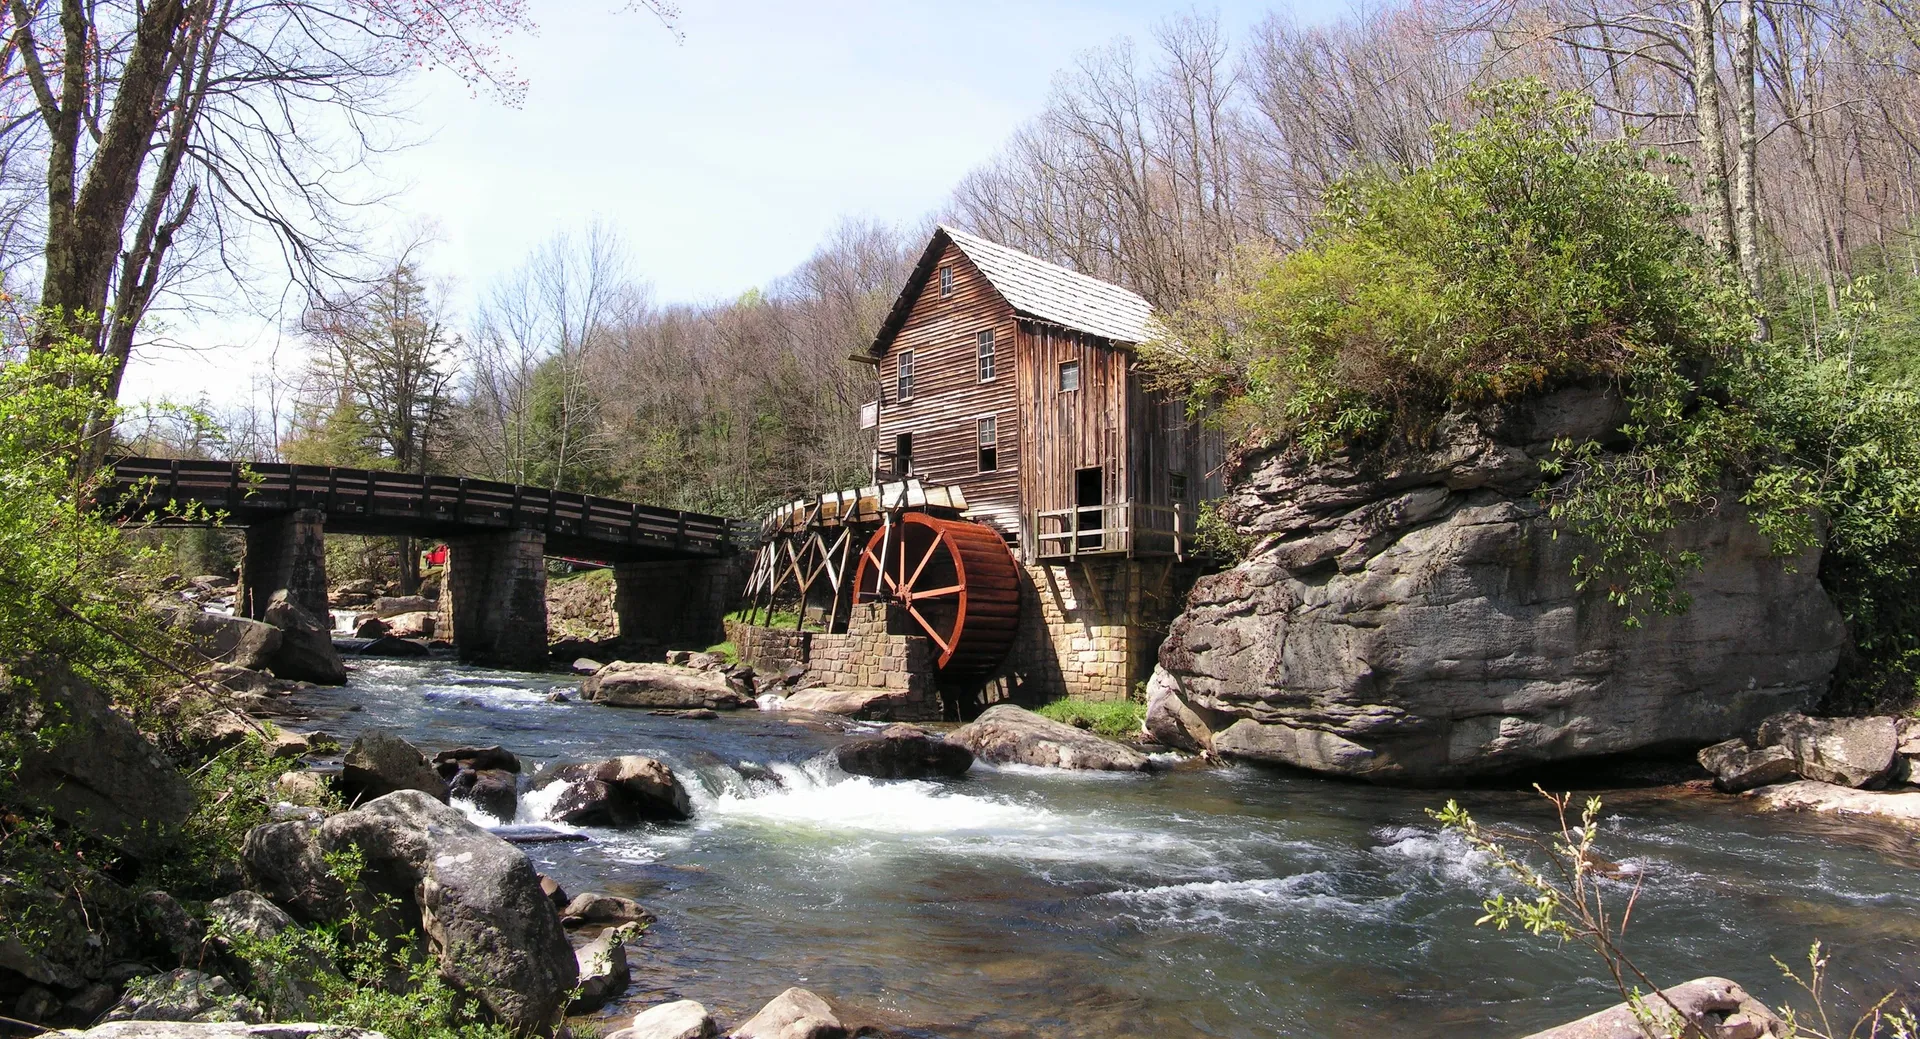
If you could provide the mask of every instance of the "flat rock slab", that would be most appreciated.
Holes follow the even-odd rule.
[[[588,701],[619,707],[697,709],[727,709],[743,707],[752,702],[721,672],[661,663],[615,661],[588,677],[582,683],[582,697]]]
[[[1867,791],[1811,780],[1760,787],[1747,793],[1765,811],[1795,810],[1873,819],[1914,830],[1920,830],[1920,790],[1884,791]]]
[[[583,842],[589,839],[586,835],[575,832],[564,831],[536,825],[512,825],[487,828],[489,832],[512,844],[532,844],[574,842]]]
[[[792,693],[786,697],[781,709],[827,713],[865,720],[884,721],[913,721],[938,719],[938,708],[906,690],[875,688],[818,687]]]
[[[972,766],[973,755],[968,749],[913,726],[896,724],[888,727],[878,736],[852,740],[833,749],[833,756],[840,768],[850,774],[885,779],[919,779],[963,776]]]
[[[712,1039],[717,1033],[717,1027],[704,1005],[692,1000],[682,1000],[651,1007],[635,1017],[630,1027],[612,1033],[607,1039]]]
[[[1708,1039],[1780,1039],[1788,1034],[1786,1023],[1737,984],[1724,978],[1704,977],[1662,990],[1666,999],[1646,998],[1645,1005],[1663,1018],[1671,1018],[1675,1007]],[[1644,1039],[1645,1034],[1629,1005],[1623,1003],[1590,1016],[1531,1035],[1524,1039]]]
[[[970,750],[977,759],[994,764],[1022,764],[1058,768],[1115,771],[1150,771],[1153,766],[1148,756],[1138,750],[1009,704],[991,706],[974,721],[947,735],[946,740]]]

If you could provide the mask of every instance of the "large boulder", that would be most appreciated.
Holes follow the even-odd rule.
[[[724,709],[744,707],[752,702],[742,682],[716,670],[706,670],[663,663],[615,661],[582,681],[582,699],[611,706],[662,709]]]
[[[669,767],[654,759],[636,755],[627,755],[595,763],[564,766],[553,773],[553,781],[569,783],[569,789],[554,802],[552,818],[575,825],[630,826],[643,821],[678,821],[692,817],[691,797]]]
[[[277,677],[331,685],[345,684],[347,677],[345,667],[332,641],[331,627],[285,597],[277,592],[262,619],[282,632],[282,644],[267,663]]]
[[[260,1009],[244,998],[226,978],[187,968],[181,968],[162,975],[153,975],[132,979],[119,1002],[105,1014],[104,1021],[171,1022],[228,1022],[259,1023],[263,1017]]]
[[[962,745],[945,740],[914,726],[898,724],[886,727],[878,736],[858,739],[837,746],[832,752],[835,761],[846,773],[885,779],[918,779],[962,776],[969,770],[973,761],[973,753]]]
[[[1753,789],[1746,794],[1763,811],[1802,811],[1845,817],[1861,818],[1913,831],[1920,831],[1920,790],[1871,791],[1809,780],[1800,780]]]
[[[569,899],[560,911],[563,923],[573,926],[636,924],[648,924],[654,920],[654,915],[634,900],[619,896],[588,892]]]
[[[114,710],[103,692],[59,662],[42,657],[0,664],[0,720],[18,732],[38,732],[49,738],[28,744],[13,781],[16,798],[84,831],[111,842],[135,857],[148,857],[169,847],[194,807],[194,796],[187,782],[133,724]]]
[[[283,635],[280,629],[270,624],[242,617],[193,609],[169,609],[172,626],[185,633],[189,642],[211,660],[253,670],[269,667],[282,645]]]
[[[692,1000],[681,1000],[651,1007],[636,1016],[629,1027],[611,1033],[606,1039],[713,1039],[717,1034],[717,1027],[704,1005]]]
[[[1677,1015],[1695,1027],[1683,1033],[1703,1039],[1784,1039],[1791,1033],[1785,1022],[1736,983],[1723,978],[1705,977],[1677,985],[1643,998],[1643,1006],[1661,1020],[1675,1023],[1675,1029],[1659,1033],[1681,1035],[1683,1027],[1673,1020]],[[1525,1039],[1644,1039],[1646,1034],[1632,1005],[1623,1003],[1585,1018],[1536,1033]]]
[[[1819,548],[1779,558],[1729,493],[1716,512],[1673,531],[1663,548],[1697,553],[1702,565],[1680,579],[1692,607],[1678,616],[1646,616],[1633,628],[1601,587],[1575,588],[1574,555],[1592,550],[1559,528],[1534,497],[1552,438],[1602,436],[1617,415],[1604,391],[1569,390],[1497,416],[1450,418],[1429,451],[1390,463],[1341,457],[1315,463],[1292,451],[1251,456],[1238,471],[1225,513],[1257,546],[1240,564],[1197,582],[1161,649],[1148,718],[1154,735],[1176,745],[1378,781],[1437,783],[1567,760],[1648,750],[1691,750],[1750,731],[1767,715],[1803,707],[1823,693],[1846,636],[1840,617],[1818,582]]]
[[[419,930],[443,977],[476,998],[498,1020],[519,1031],[544,1031],[556,1022],[577,979],[576,961],[557,913],[542,889],[536,872],[522,852],[423,792],[405,789],[319,821],[299,820],[258,826],[246,837],[242,856],[259,889],[298,918],[314,922],[336,921],[353,899],[371,904],[394,900],[399,916],[384,923]],[[357,848],[365,866],[352,892],[330,871],[327,858]]]
[[[1150,759],[1140,751],[1067,724],[1048,719],[1014,705],[1002,704],[988,708],[974,721],[950,733],[946,740],[970,751],[975,758],[993,764],[1021,764],[1070,769],[1121,771],[1144,771],[1153,768]]]
[[[1736,738],[1701,749],[1696,756],[1699,763],[1713,775],[1716,787],[1725,792],[1739,792],[1778,782],[1794,774],[1796,763],[1792,754],[1783,747],[1752,748],[1744,739]]]
[[[209,903],[207,909],[214,941],[243,966],[255,992],[263,992],[271,1011],[305,1017],[310,1008],[310,1001],[319,991],[319,978],[338,975],[334,965],[314,948],[299,953],[302,970],[287,970],[284,961],[275,955],[256,951],[297,927],[291,917],[260,893],[243,889]]]
[[[810,991],[795,987],[788,989],[766,1005],[752,1019],[730,1031],[733,1039],[841,1039],[849,1034],[825,1001]]]
[[[576,950],[576,956],[579,991],[567,1011],[573,1014],[591,1013],[624,994],[631,981],[631,973],[625,949],[629,933],[624,927],[613,927],[604,931],[596,938]]]
[[[794,692],[784,697],[779,706],[784,710],[821,712],[865,720],[883,721],[938,720],[940,707],[925,694],[913,690],[867,687],[815,687]]]
[[[408,614],[433,613],[437,608],[434,601],[422,595],[379,597],[373,601],[371,611],[380,619],[393,618]]]
[[[412,639],[432,638],[437,632],[438,621],[436,612],[418,611],[399,614],[381,621],[387,625],[389,634],[397,638]]]
[[[368,801],[399,790],[418,790],[445,802],[448,796],[447,784],[421,751],[403,739],[383,730],[370,730],[357,738],[344,756],[339,785],[343,793],[351,800]]]
[[[471,801],[481,810],[504,822],[511,822],[517,813],[518,801],[517,779],[513,773],[499,769],[469,770],[461,770],[446,786],[449,797]]]
[[[1901,740],[1896,722],[1892,717],[1841,718],[1813,718],[1792,711],[1763,720],[1755,737],[1761,747],[1783,749],[1795,762],[1794,770],[1804,779],[1856,788],[1877,788],[1885,785],[1896,769]]]

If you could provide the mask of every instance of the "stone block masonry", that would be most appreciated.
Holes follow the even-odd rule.
[[[833,634],[757,627],[730,621],[727,633],[743,660],[764,673],[777,675],[796,663],[804,666],[803,685],[836,688],[883,690],[902,694],[889,712],[897,721],[938,720],[943,714],[936,684],[936,657],[932,641],[924,636],[891,633],[888,606],[874,602],[854,607],[846,634]]]
[[[284,590],[289,601],[325,623],[329,608],[325,537],[325,513],[316,509],[301,509],[249,525],[245,531],[245,553],[241,572],[239,612],[250,619],[262,619],[276,592]]]
[[[545,535],[539,531],[516,530],[448,540],[449,556],[441,597],[437,633],[453,641],[460,659],[472,663],[535,670],[547,665],[547,637]]]
[[[1001,676],[990,683],[984,699],[1039,703],[1065,696],[1111,701],[1126,700],[1153,671],[1158,647],[1201,567],[1168,559],[1090,558],[1066,565],[1025,565],[1022,569],[1022,618],[1020,632]]]
[[[615,566],[614,610],[619,619],[620,638],[671,646],[705,647],[726,638],[724,617],[741,592],[753,557],[745,552],[720,558],[621,563]]]
[[[754,667],[758,673],[777,678],[794,666],[804,666],[807,661],[811,633],[800,630],[764,627],[729,620],[725,622],[725,638],[733,644],[739,660]]]

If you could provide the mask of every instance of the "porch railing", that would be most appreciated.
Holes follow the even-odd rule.
[[[1029,523],[1035,555],[1040,561],[1073,560],[1083,556],[1173,556],[1184,561],[1193,548],[1194,510],[1189,504],[1164,506],[1135,502],[1112,504],[1033,512]]]

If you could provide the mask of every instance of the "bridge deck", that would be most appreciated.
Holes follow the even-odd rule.
[[[722,555],[745,543],[728,519],[587,495],[478,479],[321,466],[133,457],[111,458],[114,478],[110,495],[122,517],[156,519],[163,524],[206,523],[179,519],[168,503],[205,505],[234,526],[308,507],[325,512],[328,532],[446,538],[515,528],[545,532],[548,554],[610,562]]]

